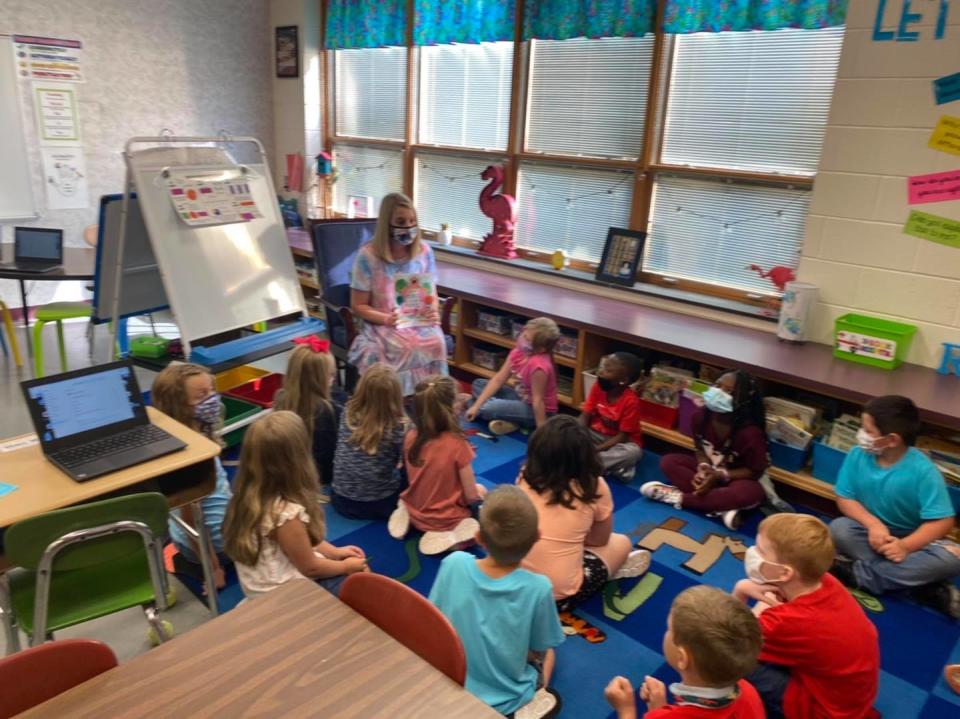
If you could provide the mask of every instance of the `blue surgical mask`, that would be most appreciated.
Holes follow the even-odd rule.
[[[708,409],[716,413],[729,413],[733,411],[733,399],[731,395],[719,387],[713,386],[708,389],[703,395],[704,402]]]
[[[418,234],[418,226],[406,227],[391,226],[390,229],[392,239],[402,245],[407,246],[413,244]]]
[[[213,393],[196,405],[194,407],[194,417],[200,424],[209,426],[217,423],[221,419],[223,407],[219,393]]]

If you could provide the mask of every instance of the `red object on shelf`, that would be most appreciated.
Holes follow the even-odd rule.
[[[654,425],[668,429],[673,429],[677,425],[679,409],[657,404],[640,398],[641,414],[642,420]]]
[[[273,373],[252,380],[239,386],[235,387],[224,393],[227,396],[253,403],[266,408],[271,408],[276,394],[283,385],[284,375],[280,373]]]

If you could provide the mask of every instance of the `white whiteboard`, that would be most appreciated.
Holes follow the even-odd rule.
[[[248,184],[262,218],[251,221],[204,227],[191,227],[182,222],[176,213],[161,171],[167,168],[182,170],[185,165],[202,174],[217,173],[216,167],[235,167],[232,157],[223,148],[195,147],[158,147],[132,152],[129,161],[141,209],[169,302],[183,339],[189,342],[285,315],[305,312],[305,305],[268,168],[259,164],[246,164],[251,172]]]
[[[15,68],[11,37],[0,37],[0,222],[31,219],[37,217],[32,190],[32,183],[22,122],[20,90]]]

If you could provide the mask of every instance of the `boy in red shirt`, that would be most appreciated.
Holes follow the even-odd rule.
[[[763,634],[763,647],[758,668],[749,678],[761,695],[769,717],[792,719],[861,719],[878,716],[872,707],[877,694],[880,659],[877,631],[854,598],[828,571],[834,561],[835,551],[829,528],[814,516],[796,514],[776,514],[763,520],[759,527],[756,544],[748,549],[743,562],[749,579],[738,581],[733,595],[744,601],[758,600],[753,612],[758,615]]]
[[[643,365],[637,356],[626,352],[617,352],[602,358],[597,373],[597,379],[582,407],[581,422],[590,428],[605,472],[622,482],[630,482],[634,477],[636,465],[642,453],[642,439],[639,398],[630,388],[640,377]]]
[[[755,667],[761,643],[760,629],[756,620],[741,602],[716,588],[700,585],[685,590],[674,598],[663,641],[663,653],[669,665],[681,675],[681,682],[669,686],[678,703],[668,704],[665,684],[647,675],[638,694],[648,707],[643,719],[765,719],[764,708],[757,692],[743,677]],[[618,719],[636,719],[637,715],[632,685],[626,678],[619,676],[610,681],[604,696],[617,712]]]

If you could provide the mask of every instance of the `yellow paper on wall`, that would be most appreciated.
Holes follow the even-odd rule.
[[[957,155],[960,155],[960,117],[956,117],[943,115],[934,129],[929,142],[928,146],[933,149]]]

